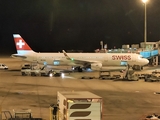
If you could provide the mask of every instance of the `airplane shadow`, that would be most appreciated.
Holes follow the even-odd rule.
[[[19,69],[7,69],[9,70],[5,70],[8,71],[22,71]]]

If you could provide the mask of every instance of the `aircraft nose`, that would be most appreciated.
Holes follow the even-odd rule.
[[[144,59],[144,61],[143,61],[146,66],[149,62],[149,60],[148,59]]]

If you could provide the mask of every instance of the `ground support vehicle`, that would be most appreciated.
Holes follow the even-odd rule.
[[[145,77],[144,81],[147,82],[160,82],[160,77],[157,76],[153,74],[151,75],[149,75]]]
[[[61,71],[49,69],[43,69],[45,68],[41,69],[22,69],[21,72],[22,76],[30,75],[33,76],[47,76],[51,77],[56,76],[61,76]]]
[[[94,79],[96,77],[92,76],[82,76],[81,79]]]
[[[4,65],[6,64],[0,63],[0,69],[7,70],[8,68],[8,66]]]
[[[138,75],[134,74],[135,70],[130,70],[129,68],[131,67],[128,65],[127,64],[126,69],[123,73],[123,80],[136,81],[140,80],[139,79]]]
[[[99,96],[92,93],[88,91],[58,91],[57,94],[57,104],[53,105],[50,106],[50,120],[102,120],[102,112],[103,106],[102,97]]]
[[[130,72],[129,70],[127,76],[122,79],[126,80],[133,81],[138,81],[139,80],[139,76],[135,74],[134,75],[134,70],[130,70]]]
[[[154,113],[150,115],[148,115],[142,120],[160,120],[160,115]]]
[[[21,69],[31,69],[31,64],[29,63],[24,63],[21,67]]]
[[[13,110],[13,116],[10,111],[2,111],[2,120],[42,120],[42,118],[33,118],[32,114],[30,109],[26,109],[28,110],[19,110],[17,111]]]
[[[30,75],[33,76],[39,76],[40,70],[41,69],[33,69],[29,68],[31,69],[22,69],[21,72],[22,76]]]
[[[123,72],[119,70],[117,71],[121,72],[121,73],[114,75],[115,74],[111,75],[111,71],[100,71],[100,73],[99,78],[102,79],[107,79],[122,80],[137,81],[139,80],[139,78],[135,73],[134,75],[135,70],[130,70],[130,66],[128,65],[127,65],[125,70]],[[107,73],[109,74],[102,74],[104,73],[108,72]],[[122,73],[124,74],[121,74]]]
[[[149,74],[134,74],[136,75],[140,78],[138,79],[145,79],[145,77]]]
[[[124,79],[129,80],[133,81],[131,80],[135,81],[138,81],[139,80],[139,76],[133,73],[136,71],[132,70],[129,70],[126,77],[124,77]]]
[[[155,70],[151,73],[154,74],[160,74],[160,70]]]
[[[114,75],[116,74],[111,74],[111,72],[109,71],[100,71],[99,74],[99,79],[107,79],[111,80],[116,79],[118,79],[122,76],[120,74],[116,75],[118,74]]]
[[[118,79],[122,76],[118,75],[112,75],[114,76],[106,75],[102,75],[98,78],[101,79],[107,79],[111,80]]]

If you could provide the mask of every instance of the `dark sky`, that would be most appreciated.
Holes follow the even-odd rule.
[[[116,48],[120,48],[124,44],[136,44],[144,41],[144,6],[141,0],[1,0],[0,3],[0,53],[16,53],[15,47],[12,35],[16,33],[20,34],[27,42],[34,51],[41,52],[55,52],[63,50],[62,49],[66,50],[77,49],[75,50],[93,51],[98,48],[100,48],[100,41],[105,41],[103,42],[108,44],[108,48],[112,48],[116,45]],[[150,0],[147,6],[147,41],[156,41],[160,40],[160,0]]]

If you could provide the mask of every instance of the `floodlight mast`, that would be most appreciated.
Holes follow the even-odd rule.
[[[142,1],[144,4],[144,48],[146,48],[147,36],[147,4],[148,0],[142,0]]]

